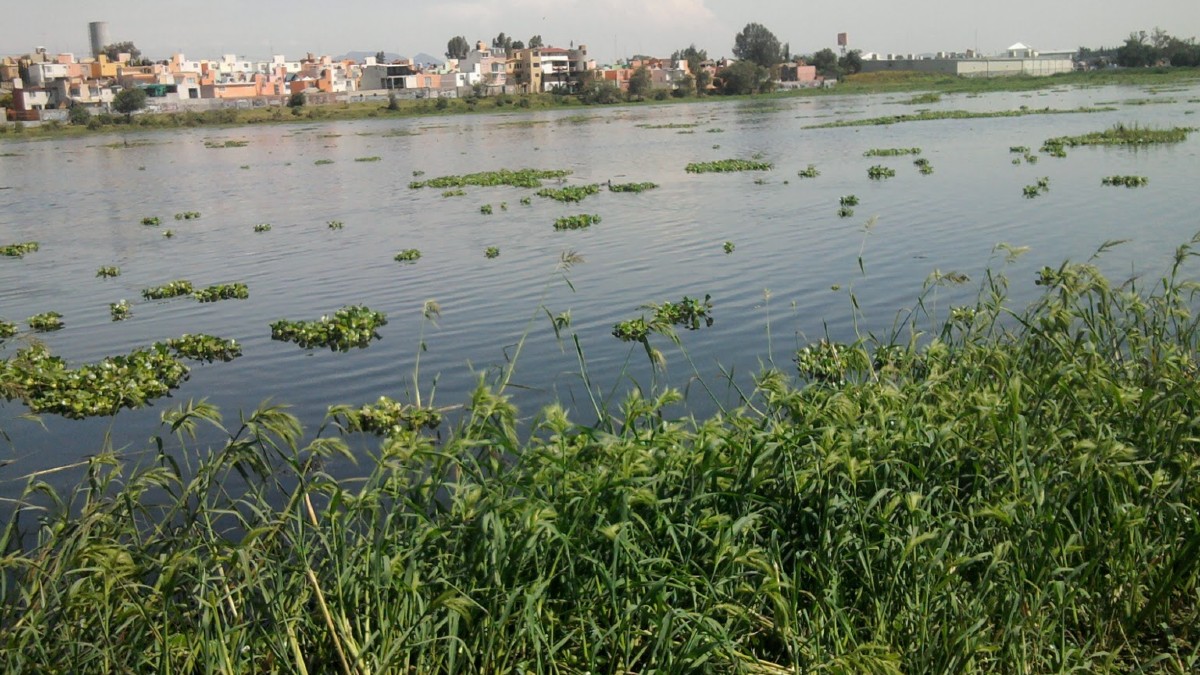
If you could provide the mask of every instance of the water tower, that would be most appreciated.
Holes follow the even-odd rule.
[[[92,55],[94,59],[101,54],[103,49],[108,44],[108,33],[107,22],[98,21],[89,23],[89,31]]]

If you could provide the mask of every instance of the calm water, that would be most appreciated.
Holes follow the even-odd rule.
[[[1135,99],[1174,100],[1145,106],[1118,102],[1116,112],[933,122],[836,129],[806,128],[830,120],[914,112],[907,95],[710,103],[598,110],[578,107],[549,112],[140,133],[1,145],[0,243],[37,240],[42,250],[21,259],[0,259],[0,317],[16,322],[48,309],[63,313],[66,329],[39,337],[72,363],[91,361],[191,331],[238,339],[246,355],[229,364],[193,365],[190,381],[151,408],[87,422],[44,416],[45,428],[21,419],[19,403],[0,404],[0,428],[13,439],[3,445],[0,494],[11,494],[29,472],[73,462],[99,449],[107,433],[117,447],[138,451],[155,432],[162,409],[205,396],[232,418],[266,399],[286,403],[314,429],[330,404],[409,398],[422,332],[428,349],[420,356],[421,394],[441,405],[461,404],[480,376],[496,373],[528,330],[511,392],[526,416],[556,397],[590,422],[572,334],[576,334],[601,393],[651,379],[645,353],[610,336],[613,323],[636,316],[642,304],[712,294],[716,324],[682,337],[691,361],[661,337],[653,343],[667,354],[667,378],[684,387],[699,373],[723,404],[735,399],[720,373],[731,370],[741,385],[769,359],[786,370],[793,349],[827,334],[845,339],[853,329],[850,292],[859,300],[863,330],[884,331],[934,269],[962,271],[977,281],[998,241],[1032,248],[1009,272],[1015,297],[1032,298],[1037,268],[1088,256],[1106,239],[1131,239],[1103,260],[1113,276],[1160,273],[1174,248],[1200,229],[1196,211],[1200,140],[1146,150],[1075,149],[1069,157],[1013,166],[1010,145],[1038,147],[1047,137],[1101,130],[1119,122],[1157,126],[1196,125],[1200,88],[1156,93],[1134,88],[1100,88],[1037,93],[946,96],[931,109],[1066,108]],[[535,197],[530,207],[518,203],[531,190],[469,187],[465,197],[442,198],[440,189],[409,190],[414,170],[428,177],[504,168],[571,169],[567,184],[653,180],[662,187],[642,194],[601,193],[573,206]],[[380,341],[346,354],[270,341],[271,320],[314,319],[348,304],[366,304],[389,315]],[[199,286],[239,280],[250,285],[250,300],[199,304],[190,299],[142,302],[140,289],[181,277]],[[687,175],[687,162],[759,155],[776,165],[771,173]],[[922,177],[907,157],[863,158],[873,147],[920,147],[936,172]],[[583,212],[601,214],[603,222],[585,231],[554,232],[555,217]],[[1101,176],[1146,174],[1150,186],[1135,190],[1100,186]],[[571,311],[572,324],[559,345],[542,306],[552,314]],[[107,304],[124,298],[133,303],[133,319],[111,323]],[[862,200],[853,218],[838,218],[838,196],[854,193]],[[563,281],[555,266],[566,249],[585,257]],[[1023,199],[1022,186],[1050,176],[1051,191],[1038,199]],[[876,163],[897,169],[891,180],[868,181],[865,170]],[[693,385],[690,404],[701,415],[717,405]],[[391,260],[403,248],[419,248],[424,256],[412,266]],[[422,320],[422,305],[432,298],[443,310],[435,325]],[[247,140],[247,147],[207,149],[204,141]],[[120,265],[120,278],[96,279],[100,265]],[[812,162],[822,171],[817,179],[799,179],[795,173]],[[174,212],[202,211],[200,220],[175,222]],[[644,129],[668,123],[696,123],[692,129]],[[139,224],[152,214],[164,219],[159,229]],[[488,245],[501,248],[500,258],[484,260]],[[266,234],[251,231],[261,221],[274,225]],[[325,222],[343,220],[345,229],[331,232]],[[721,250],[726,239],[737,244],[732,256]]]

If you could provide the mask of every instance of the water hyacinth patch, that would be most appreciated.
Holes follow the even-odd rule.
[[[331,419],[345,432],[364,432],[382,436],[390,436],[405,430],[436,429],[442,422],[442,415],[432,408],[400,403],[386,396],[381,396],[376,403],[355,407],[345,405],[331,406],[326,417]]]
[[[241,282],[229,284],[217,284],[196,291],[192,293],[193,297],[200,302],[213,302],[228,299],[247,299],[249,296],[247,285]]]
[[[584,229],[592,225],[601,221],[601,216],[593,214],[577,214],[579,215],[566,216],[558,218],[554,223],[554,230],[569,230]]]
[[[855,195],[851,194],[842,196],[839,200],[839,204],[842,206],[857,206],[859,203],[859,198]]]
[[[848,206],[840,206],[836,214],[841,218],[845,218],[852,217],[855,213],[853,208]]]
[[[164,285],[156,287],[147,288],[142,290],[142,297],[149,300],[158,299],[167,299],[190,294],[194,291],[192,284],[189,280],[175,280]]]
[[[168,229],[163,231],[162,236],[165,238],[169,238],[167,239],[174,237],[174,233],[173,230]]]
[[[267,223],[261,223],[253,226],[253,231],[256,233],[260,233],[269,232],[272,228],[271,224]]]
[[[1025,197],[1032,199],[1049,191],[1049,177],[1043,177],[1038,179],[1036,184],[1023,187],[1023,193]]]
[[[1046,115],[1111,112],[1117,109],[1110,107],[1082,107],[1074,109],[1052,109],[1047,107],[1040,109],[1024,109],[1002,111],[980,112],[960,110],[919,112],[914,114],[894,115],[874,118],[853,120],[842,120],[807,126],[808,129],[851,127],[860,126],[883,126],[901,123],[950,119],[972,119],[1018,117],[1033,115]]]
[[[124,299],[123,299],[118,302],[109,304],[111,320],[115,322],[124,320],[128,318],[132,315],[131,305]]]
[[[523,197],[519,200],[521,205],[523,205],[527,206],[531,205],[532,201],[531,197],[527,196]]]
[[[46,332],[55,331],[63,328],[62,315],[57,312],[50,311],[32,316],[27,319],[27,323],[31,329],[40,332]]]
[[[676,123],[656,124],[643,123],[635,125],[637,128],[648,129],[691,129],[699,126],[699,123]]]
[[[235,148],[248,146],[249,142],[245,140],[227,140],[223,142],[206,140],[203,145],[209,149]]]
[[[719,173],[749,171],[767,171],[773,168],[772,163],[753,160],[729,159],[706,162],[689,163],[684,170],[689,173]]]
[[[204,334],[185,334],[180,337],[167,340],[167,345],[180,356],[194,360],[212,362],[219,360],[225,362],[230,361],[242,355],[242,350],[235,340],[222,338]]]
[[[882,180],[888,178],[894,177],[896,174],[895,170],[885,166],[879,165],[871,166],[867,171],[868,177],[873,180]]]
[[[121,272],[119,267],[115,266],[101,266],[96,273],[96,277],[101,278],[110,278],[119,276]]]
[[[650,332],[650,327],[643,316],[634,319],[622,321],[616,324],[613,329],[612,335],[623,341],[627,341],[646,342]]]
[[[534,193],[538,196],[547,198],[566,203],[576,203],[581,201],[588,196],[593,195],[598,193],[600,189],[599,185],[593,184],[578,186],[568,186],[560,188],[544,188]]]
[[[639,193],[659,187],[658,184],[651,182],[645,182],[614,184],[610,182],[608,186],[609,191],[614,192],[628,192]]]
[[[141,224],[145,226],[157,226],[161,224],[161,219],[155,215],[150,217],[145,217],[141,220]],[[177,214],[176,219],[180,221],[181,216]]]
[[[665,302],[660,305],[648,305],[644,308],[654,311],[649,321],[643,316],[620,322],[613,327],[612,335],[623,341],[633,341],[646,343],[650,333],[670,334],[673,326],[681,326],[691,330],[696,330],[703,326],[709,326],[713,324],[711,296],[706,294],[703,300],[695,299],[685,296],[678,302]]]
[[[447,198],[459,196],[465,196],[467,193],[462,189],[455,189],[443,191],[441,195],[443,198]]]
[[[1030,148],[1027,146],[1010,146],[1009,151],[1010,153],[1017,154],[1026,155],[1030,153]]]
[[[417,249],[406,249],[401,251],[394,256],[394,260],[400,262],[414,262],[421,258],[421,252]]]
[[[1063,146],[1070,147],[1096,145],[1131,145],[1170,144],[1183,142],[1194,129],[1190,127],[1175,127],[1167,129],[1154,129],[1140,126],[1136,124],[1128,126],[1119,122],[1108,130],[1075,136],[1065,136],[1048,139],[1043,146]]]
[[[814,164],[809,164],[806,168],[798,171],[797,175],[802,178],[814,178],[820,176],[820,172]]]
[[[381,161],[381,157],[377,156],[369,156],[365,157],[361,157],[355,158],[354,162],[376,162]]]
[[[201,218],[201,212],[192,211],[185,211],[187,212],[176,213],[173,218],[178,221],[183,220],[192,220]],[[156,217],[154,221],[158,221]],[[159,224],[156,222],[152,224]]]
[[[324,165],[329,165],[334,163],[334,161],[329,159],[319,159],[314,162],[314,164],[319,166]]]
[[[493,208],[491,204],[485,204],[480,207],[480,213],[486,215],[493,215]]]
[[[498,247],[490,246],[485,249],[485,258],[490,259],[494,259],[500,255],[500,250]]]
[[[731,241],[725,241],[723,245],[723,249],[725,254],[731,254],[735,249],[735,244]]]
[[[39,251],[39,246],[38,242],[23,242],[0,246],[0,255],[8,257],[22,257],[28,253]]]
[[[914,147],[912,148],[878,148],[870,149],[862,154],[865,157],[892,156],[918,155],[922,152],[921,148]]]
[[[15,358],[0,363],[0,381],[21,382],[18,392],[0,388],[0,394],[7,400],[21,399],[33,413],[50,413],[73,419],[116,414],[122,408],[138,408],[176,388],[187,376],[188,368],[172,355],[166,344],[156,343],[147,348],[135,350],[127,355],[108,357],[97,363],[84,365],[76,369],[68,368],[64,360],[53,355],[45,345],[37,344],[18,352]]]
[[[409,187],[415,189],[424,187],[443,188],[458,188],[470,186],[507,186],[529,188],[540,188],[543,180],[563,178],[571,174],[571,170],[540,170],[530,169],[512,170],[502,169],[497,171],[481,172],[463,175],[452,175],[439,177],[423,181],[410,182]]]
[[[1148,178],[1144,176],[1126,175],[1116,175],[1102,178],[1102,185],[1113,186],[1124,186],[1128,188],[1134,188],[1144,186],[1148,184]]]
[[[863,372],[871,366],[872,361],[863,349],[844,344],[825,340],[821,340],[798,351],[795,358],[799,376],[811,382],[826,384],[844,384],[849,376]]]
[[[343,229],[344,225],[341,221],[335,220],[331,220],[326,222],[328,229],[333,230],[339,230]]]
[[[280,320],[271,324],[272,339],[293,342],[304,348],[327,347],[333,351],[348,351],[351,347],[364,348],[373,340],[381,337],[375,329],[388,323],[383,313],[372,311],[367,306],[344,306],[331,317],[323,316],[319,320],[307,322]]]
[[[0,340],[10,338],[16,335],[18,331],[18,326],[15,322],[11,322],[3,320],[0,320]]]
[[[928,159],[924,158],[919,158],[913,161],[914,164],[922,175],[927,175],[932,174],[933,168]]]

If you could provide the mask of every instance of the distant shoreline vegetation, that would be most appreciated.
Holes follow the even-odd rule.
[[[511,114],[515,112],[565,108],[655,105],[713,100],[763,99],[904,92],[979,93],[998,91],[1023,91],[1059,88],[1064,86],[1159,85],[1200,81],[1200,68],[1158,68],[1101,70],[1042,76],[1015,76],[999,78],[972,78],[911,72],[861,73],[846,77],[834,88],[785,90],[756,94],[687,96],[645,100],[596,101],[579,94],[548,93],[443,99],[350,102],[304,106],[302,114],[288,114],[284,106],[269,106],[263,108],[173,112],[145,112],[132,116],[104,113],[92,115],[85,124],[66,124],[51,120],[35,125],[17,122],[0,123],[0,139],[71,136],[135,129],[142,130],[206,127],[234,127],[261,124],[351,120],[373,118],[401,118],[496,112]],[[208,145],[225,142],[207,138]]]

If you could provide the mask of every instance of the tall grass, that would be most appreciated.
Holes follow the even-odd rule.
[[[926,293],[888,339],[816,344],[797,356],[797,371],[764,370],[738,408],[703,420],[667,415],[681,395],[671,388],[636,389],[593,421],[577,421],[559,404],[541,410],[527,433],[503,387],[480,382],[452,433],[397,428],[362,462],[362,478],[337,480],[322,470],[325,459],[349,453],[332,420],[306,445],[298,421],[278,407],[263,407],[229,425],[208,403],[189,403],[167,413],[148,462],[107,450],[88,460],[84,481],[61,495],[35,476],[3,529],[0,665],[10,672],[748,672],[1193,672],[1200,667],[1200,476],[1196,285],[1184,275],[1196,241],[1179,248],[1173,268],[1157,283],[1111,283],[1089,262],[1041,270],[1041,296],[1024,311],[1010,307],[1003,268],[988,272],[975,302],[937,321]],[[208,426],[228,438],[214,447],[191,447]]]

